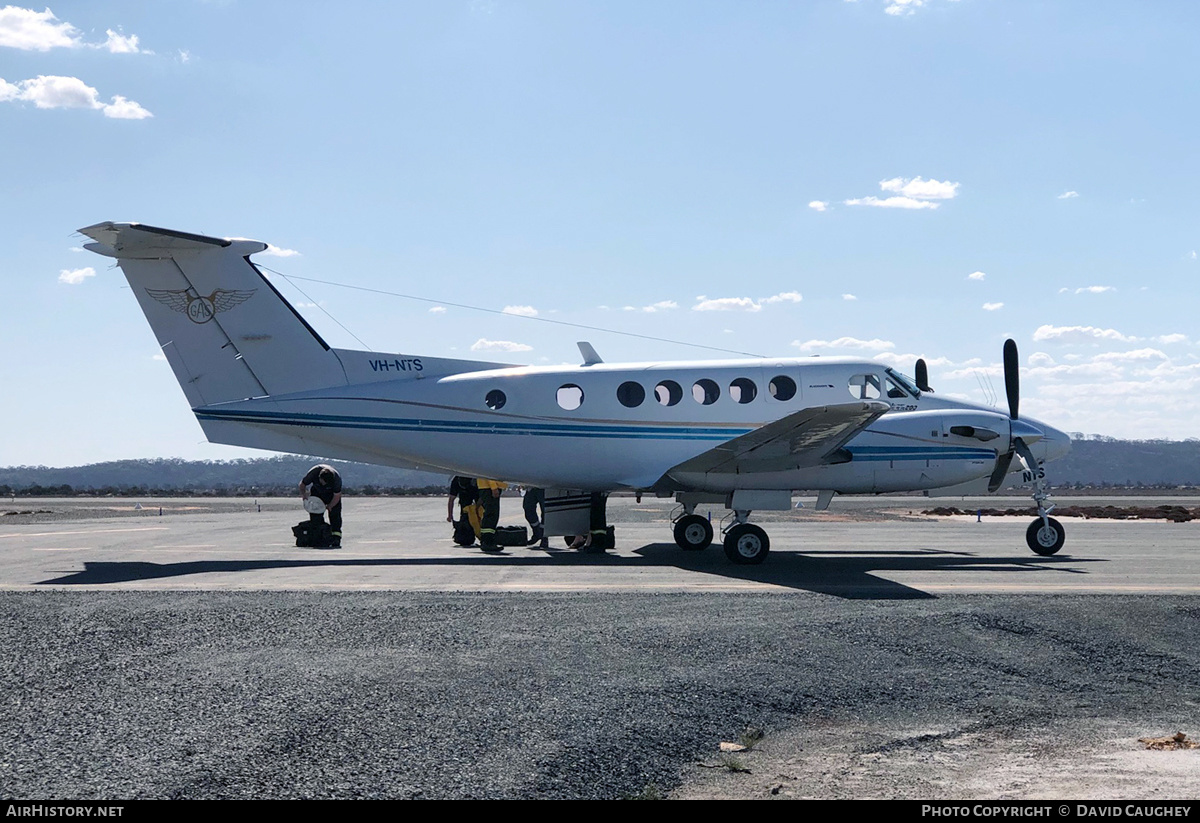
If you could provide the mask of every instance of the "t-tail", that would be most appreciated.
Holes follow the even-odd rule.
[[[216,238],[133,223],[103,222],[78,230],[93,240],[84,248],[117,260],[180,385],[212,441],[289,451],[303,449],[303,445],[266,441],[237,432],[216,434],[205,422],[204,408],[264,397],[278,398],[299,393],[382,381],[426,378],[492,368],[502,364],[331,348],[248,258],[268,247],[259,241]]]

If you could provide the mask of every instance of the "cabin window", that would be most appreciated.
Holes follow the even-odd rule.
[[[695,382],[692,388],[692,394],[695,401],[704,405],[710,405],[716,402],[720,395],[720,390],[718,385],[713,381],[709,379],[702,379]]]
[[[655,388],[655,398],[660,405],[667,406],[673,406],[677,404],[681,401],[683,394],[681,386],[673,380],[664,380],[657,384]]]
[[[757,394],[757,389],[755,384],[752,380],[742,377],[734,379],[730,384],[729,389],[729,395],[737,404],[747,404],[753,401]]]
[[[796,393],[796,384],[791,378],[784,375],[780,375],[773,378],[769,383],[769,392],[774,399],[780,401],[787,401],[792,399]]]
[[[644,402],[646,394],[645,390],[641,384],[633,381],[628,381],[621,384],[617,390],[617,397],[619,401],[624,407],[635,408],[639,406]]]
[[[498,410],[504,407],[506,403],[506,395],[502,390],[494,389],[487,393],[485,400],[487,407],[493,410]]]
[[[584,392],[580,387],[574,384],[565,384],[557,390],[556,398],[559,406],[566,410],[573,410],[580,407],[584,399]]]
[[[848,382],[848,388],[850,395],[856,399],[865,400],[873,400],[880,397],[881,392],[879,376],[872,374],[859,374],[851,376]]]

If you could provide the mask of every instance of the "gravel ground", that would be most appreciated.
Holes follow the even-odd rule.
[[[1136,737],[1195,731],[1200,695],[1200,599],[1183,597],[963,596],[916,600],[848,600],[807,592],[747,596],[714,594],[97,593],[0,591],[0,796],[23,799],[247,798],[611,798],[644,797],[1199,798],[1200,752],[1141,752]],[[737,740],[750,728],[765,734],[753,752],[719,755],[719,742]]]

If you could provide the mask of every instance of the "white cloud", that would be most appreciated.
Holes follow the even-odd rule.
[[[975,271],[967,276],[968,280],[982,281],[986,278],[986,274],[981,271]]]
[[[472,351],[485,351],[516,352],[531,351],[532,347],[528,345],[510,341],[494,341],[481,338],[470,347]]]
[[[299,256],[301,253],[295,250],[282,248],[269,244],[268,244],[267,249],[260,253],[262,254],[272,256],[287,258],[288,257]]]
[[[747,297],[737,297],[709,299],[702,295],[696,298],[699,302],[691,309],[695,311],[744,311],[757,312],[761,310],[761,305]]]
[[[1153,339],[1158,343],[1168,345],[1178,343],[1187,342],[1188,339],[1186,335],[1178,333],[1172,333],[1174,334],[1161,335]]]
[[[802,294],[797,291],[780,293],[764,299],[763,302],[768,304],[789,302],[790,303],[798,303],[802,301]]]
[[[84,268],[69,270],[61,270],[58,279],[59,282],[72,285],[76,285],[83,282],[87,278],[94,277],[96,273],[93,267],[84,267]]]
[[[186,50],[179,49],[177,55],[179,62],[185,64],[191,61],[191,57],[190,52]]]
[[[1066,326],[1060,327],[1049,325],[1044,325],[1036,329],[1033,335],[1033,341],[1040,342],[1054,340],[1064,343],[1087,343],[1103,340],[1126,342],[1135,341],[1139,338],[1127,336],[1113,329],[1105,329],[1089,326]]]
[[[1116,290],[1115,287],[1107,286],[1089,286],[1074,289],[1076,294],[1087,293],[1099,294]]]
[[[879,182],[883,191],[923,200],[932,200],[951,199],[955,197],[960,184],[947,181],[924,180],[920,176],[910,179],[897,177]]]
[[[442,306],[433,306],[428,311],[429,313],[438,314],[442,314],[447,311],[446,307]]]
[[[1000,309],[1004,306],[1004,302],[990,302],[982,305],[982,308],[986,311],[995,311]]]
[[[538,310],[531,306],[525,305],[510,305],[503,308],[503,313],[512,315],[530,317],[534,317],[538,316]]]
[[[55,48],[79,48],[83,47],[104,50],[114,54],[154,54],[139,46],[138,35],[126,35],[112,29],[106,29],[107,39],[102,43],[84,43],[81,39],[79,30],[69,23],[61,21],[48,8],[41,12],[10,5],[0,8],[0,47],[9,47],[27,51],[48,51]]]
[[[850,349],[883,350],[895,348],[895,344],[891,341],[879,339],[866,340],[850,337],[843,337],[833,340],[819,340],[815,339],[806,341],[795,340],[790,344],[804,351],[832,349]]]
[[[59,21],[49,9],[39,12],[10,5],[0,9],[0,46],[15,48],[23,50],[46,51],[56,47],[76,47],[80,45],[79,32],[72,24]]]
[[[815,200],[808,203],[808,207],[819,212],[825,212],[828,207],[828,202],[826,201]]]
[[[1109,352],[1096,355],[1092,362],[1136,361],[1159,360],[1168,360],[1168,356],[1159,350],[1148,348],[1135,350],[1123,352]]]
[[[666,300],[642,307],[641,312],[654,313],[678,308],[678,304],[674,301],[670,300]]]
[[[854,294],[846,293],[841,295],[843,300],[848,301],[854,301],[858,299]]]
[[[154,116],[137,103],[115,95],[111,103],[101,103],[97,90],[74,77],[40,75],[35,78],[10,85],[0,77],[0,101],[18,101],[31,102],[39,109],[74,108],[101,110],[106,117],[120,119],[142,119]]]
[[[1055,363],[1054,359],[1048,354],[1044,352],[1035,352],[1027,357],[1027,362],[1030,366],[1037,367],[1042,367],[1053,366]]]
[[[926,0],[888,0],[884,10],[886,14],[894,16],[905,16],[914,14],[916,9],[922,7],[926,4]]]
[[[107,38],[106,42],[98,47],[115,54],[133,54],[142,52],[138,45],[139,39],[137,35],[132,35],[126,36],[109,28],[106,30]]]
[[[1057,199],[1070,199],[1079,197],[1079,194],[1075,191],[1067,191],[1057,196]]]
[[[883,208],[924,209],[936,209],[940,205],[937,201],[951,199],[956,196],[960,183],[933,179],[925,180],[919,176],[912,179],[897,177],[880,181],[880,189],[895,195],[881,199],[874,196],[850,199],[843,201],[847,205],[862,205]]]
[[[1188,253],[1187,258],[1191,260],[1197,260],[1197,251],[1193,250]]]
[[[883,199],[871,196],[860,198],[850,199],[843,201],[845,205],[861,205],[884,208],[923,209],[938,209],[938,203],[914,199],[909,197],[891,197]]]

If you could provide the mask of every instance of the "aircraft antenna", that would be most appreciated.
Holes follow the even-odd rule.
[[[292,283],[290,277],[281,273],[268,268],[264,266],[258,266],[282,277],[314,306],[322,311],[328,317],[352,337],[366,350],[371,350],[371,348],[327,310],[321,306],[302,289],[294,283]]]
[[[371,293],[470,310],[501,315],[580,329],[624,336],[653,341],[763,359],[764,355],[672,339],[610,329],[602,327],[547,318],[513,314],[499,310],[442,300],[428,298],[356,285],[286,274],[256,263],[261,268],[283,278],[304,294],[292,281],[298,280]],[[360,341],[364,348],[371,348]],[[315,303],[306,294],[306,298]],[[346,329],[339,321],[338,325]],[[332,316],[322,308],[328,316]]]

